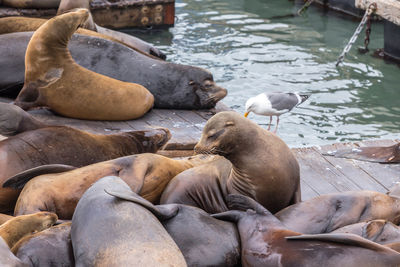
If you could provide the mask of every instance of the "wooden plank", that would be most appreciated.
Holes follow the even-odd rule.
[[[338,172],[345,176],[356,184],[363,190],[369,190],[381,192],[386,192],[388,188],[387,188],[373,177],[360,168],[359,168],[357,164],[354,160],[341,158],[337,158],[329,156],[323,156],[325,160],[331,164],[332,168],[336,168]],[[323,153],[328,151],[330,147],[325,147],[321,149],[313,148],[319,153]]]
[[[321,195],[324,194],[339,192],[339,191],[336,187],[329,183],[329,181],[318,172],[318,167],[312,159],[310,162],[309,157],[305,156],[310,148],[299,148],[293,150],[298,161],[300,166],[300,175],[301,179],[305,181],[314,191]]]
[[[320,195],[317,192],[309,186],[304,179],[301,179],[301,199],[302,201],[310,199]]]

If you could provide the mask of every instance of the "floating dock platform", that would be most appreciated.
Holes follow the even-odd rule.
[[[174,25],[175,13],[175,0],[116,0],[112,1],[104,0],[92,0],[90,4],[92,14],[95,22],[99,25],[108,28],[116,29],[137,27],[141,28],[146,27],[169,27]],[[57,8],[47,9],[26,9],[8,7],[0,5],[0,17],[15,16],[21,16],[47,18],[55,16],[57,11]]]
[[[325,153],[345,148],[355,148],[365,146],[390,146],[399,142],[400,140],[379,140],[354,143],[338,143],[330,145],[301,148],[292,148],[300,166],[301,177],[302,199],[306,200],[319,195],[354,190],[368,190],[382,192],[387,192],[391,187],[400,182],[400,164],[383,164],[321,155]],[[169,128],[172,135],[171,140],[157,153],[170,157],[180,157],[193,155],[193,148],[200,138],[202,130],[207,120],[217,112],[230,109],[219,101],[216,108],[211,110],[185,110],[153,109],[140,119],[128,121],[93,121],[74,119],[58,116],[45,109],[30,111],[30,113],[40,120],[50,124],[71,126],[76,128],[94,133],[109,134],[124,131],[140,130],[152,128],[159,126]],[[10,102],[10,99],[0,98],[4,102]]]

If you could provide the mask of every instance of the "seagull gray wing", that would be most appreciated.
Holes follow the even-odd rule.
[[[293,93],[270,93],[266,95],[268,96],[267,97],[271,103],[272,108],[278,110],[287,110],[289,111],[295,107],[299,102],[299,100],[297,96]]]

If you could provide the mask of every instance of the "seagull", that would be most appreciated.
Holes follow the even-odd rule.
[[[262,93],[254,97],[248,99],[245,106],[246,110],[244,116],[247,117],[250,112],[254,112],[254,113],[259,115],[270,116],[270,121],[268,127],[268,132],[270,129],[272,120],[272,116],[277,116],[277,124],[274,133],[276,133],[278,127],[279,121],[279,116],[290,111],[295,107],[302,103],[309,98],[310,95],[295,93],[272,92],[274,93]]]

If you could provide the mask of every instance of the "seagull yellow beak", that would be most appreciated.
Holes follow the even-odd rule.
[[[247,117],[249,113],[250,112],[245,112],[244,117]]]

